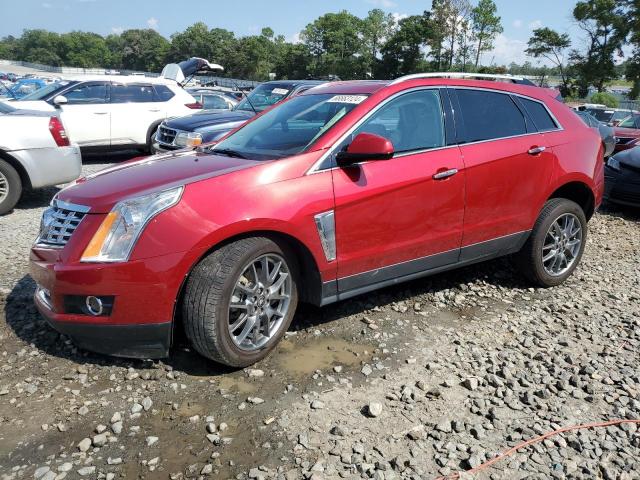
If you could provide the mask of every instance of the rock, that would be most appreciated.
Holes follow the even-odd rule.
[[[121,433],[123,428],[123,423],[120,421],[116,422],[111,425],[112,432],[117,435]]]
[[[43,466],[38,468],[37,468],[34,473],[34,479],[40,479],[51,470],[49,466]]]
[[[146,397],[142,400],[142,406],[144,410],[145,411],[149,411],[151,408],[153,404],[153,403],[151,399],[152,398]]]
[[[311,409],[318,410],[324,409],[325,405],[322,401],[318,400],[313,400],[310,405]]]
[[[86,476],[94,474],[96,470],[96,466],[86,466],[77,470],[77,473],[81,476]]]
[[[259,369],[248,369],[247,371],[247,375],[254,378],[263,377],[264,375],[264,371]]]
[[[106,433],[102,433],[94,436],[92,442],[94,447],[100,447],[104,446],[107,442],[107,435]]]
[[[137,402],[133,404],[130,410],[131,413],[134,414],[139,413],[143,410],[143,406]]]
[[[361,368],[361,373],[366,376],[372,375],[373,371],[370,365],[364,365],[362,369]]]
[[[119,412],[115,412],[112,416],[110,420],[110,422],[111,424],[119,422],[122,420],[122,414]]]
[[[77,446],[80,451],[84,452],[88,451],[92,444],[92,440],[89,438],[85,438],[79,442]]]
[[[368,403],[367,410],[369,416],[375,418],[381,415],[383,410],[383,406],[382,403],[373,401]]]
[[[153,445],[158,442],[159,438],[156,436],[147,436],[146,439],[146,443],[149,447]]]
[[[478,379],[473,377],[465,379],[462,383],[462,385],[469,390],[474,391],[478,388],[479,384]]]
[[[210,475],[213,471],[213,465],[211,464],[207,464],[201,469],[200,474],[203,475]]]
[[[66,462],[58,466],[57,470],[60,472],[68,472],[72,470],[73,468],[73,464],[70,462]]]
[[[261,404],[265,402],[264,399],[263,399],[259,397],[249,397],[248,396],[247,401],[252,404],[257,405]]]

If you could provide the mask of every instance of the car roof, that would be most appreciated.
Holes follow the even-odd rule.
[[[548,89],[527,84],[488,80],[475,80],[459,78],[450,78],[437,77],[433,78],[408,78],[402,81],[359,80],[332,82],[315,87],[303,93],[302,95],[323,94],[332,94],[371,95],[386,87],[402,87],[409,88],[423,86],[443,86],[477,88],[500,91],[517,94],[545,101],[554,98]]]
[[[320,85],[328,82],[327,81],[317,80],[275,80],[271,81],[268,81],[261,84],[262,85],[285,85],[289,86],[294,87],[302,85]]]
[[[176,81],[158,77],[129,76],[125,75],[88,75],[82,76],[69,77],[61,80],[80,82],[95,81],[106,81],[123,84],[132,83],[145,83],[169,85],[177,85]]]

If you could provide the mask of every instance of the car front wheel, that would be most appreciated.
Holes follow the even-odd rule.
[[[183,319],[187,337],[195,349],[204,356],[217,362],[235,367],[244,367],[252,364],[267,356],[287,331],[296,310],[298,298],[296,280],[298,276],[295,258],[289,251],[267,238],[257,237],[244,239],[225,245],[209,254],[195,267],[187,281],[183,304]]]
[[[573,272],[581,260],[585,247],[587,231],[587,223],[585,215],[581,207],[576,203],[570,200],[562,198],[555,198],[546,202],[536,222],[529,238],[522,249],[517,255],[518,262],[523,273],[536,284],[543,287],[551,287],[563,283]]]

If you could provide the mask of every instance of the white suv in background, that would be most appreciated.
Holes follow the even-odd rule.
[[[48,86],[21,100],[8,103],[20,109],[32,109],[52,112],[57,110],[67,130],[70,140],[84,149],[96,149],[100,150],[134,148],[150,151],[151,141],[158,126],[163,120],[170,117],[187,115],[202,106],[174,80],[163,78],[149,78],[137,76],[115,76],[101,75],[61,81],[57,84]]]
[[[79,146],[70,144],[62,122],[55,113],[17,109],[8,104],[0,102],[0,215],[10,212],[21,197],[24,188],[38,188],[56,185],[77,179],[81,172],[82,164]]]

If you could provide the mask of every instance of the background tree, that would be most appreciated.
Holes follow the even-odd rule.
[[[362,29],[362,20],[344,10],[338,13],[328,13],[320,17],[306,27],[301,33],[302,40],[308,47],[313,57],[311,68],[312,74],[316,76],[337,75],[341,78],[347,79],[356,78],[363,78],[365,69],[361,59],[363,48]]]
[[[599,92],[604,91],[607,82],[615,78],[615,55],[623,56],[622,45],[628,33],[628,26],[624,15],[622,2],[618,0],[588,0],[577,2],[573,14],[578,26],[587,37],[587,49],[583,52],[575,50],[570,54],[578,77],[579,92],[581,96],[586,96],[589,86],[595,86]]]
[[[558,68],[562,83],[561,88],[561,94],[566,97],[570,92],[570,83],[567,70],[565,63],[565,54],[571,43],[569,36],[565,33],[561,34],[554,30],[545,27],[534,30],[533,35],[528,42],[528,47],[525,51],[527,54],[535,58],[545,58]]]
[[[61,64],[66,65],[71,65],[83,68],[92,68],[103,67],[110,63],[111,53],[103,37],[98,34],[78,31],[74,31],[60,35],[58,46],[58,54]]]
[[[434,31],[430,13],[426,11],[421,15],[416,15],[400,20],[397,28],[382,48],[382,58],[379,76],[383,78],[394,78],[411,73],[429,70],[429,66],[426,61],[423,50],[432,37]]]
[[[122,68],[132,70],[140,70],[145,71],[160,72],[165,64],[170,45],[169,41],[153,29],[132,29],[124,31],[121,35],[122,45]]]
[[[493,43],[497,35],[501,34],[503,30],[501,23],[501,17],[497,15],[497,6],[493,0],[480,0],[477,6],[472,9],[471,14],[471,18],[473,33],[476,43],[476,48],[475,68],[478,68],[482,52],[493,50]]]
[[[391,14],[387,14],[383,11],[379,9],[375,9],[368,12],[368,15],[362,20],[363,54],[364,60],[368,69],[367,74],[374,76],[379,69],[380,60],[379,55],[382,47],[392,34],[395,28],[395,22]]]
[[[633,86],[629,97],[636,99],[640,96],[640,0],[628,0],[627,5],[628,9],[626,14],[627,26],[630,31],[630,43],[633,48],[632,56],[628,61],[625,67],[625,72],[627,79],[633,82]]]

